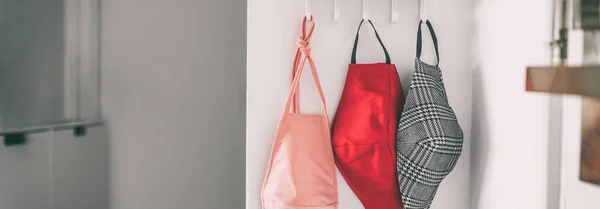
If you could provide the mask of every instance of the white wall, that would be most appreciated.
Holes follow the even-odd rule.
[[[246,5],[244,1],[230,0],[209,1],[187,0],[166,1],[162,0],[104,0],[102,8],[102,55],[101,62],[103,78],[103,111],[107,119],[111,142],[111,173],[112,209],[191,209],[233,209],[244,208],[244,155],[245,139],[244,103],[245,93]]]
[[[300,32],[300,22],[304,13],[304,1],[254,0],[248,0],[248,75],[247,104],[246,209],[260,209],[260,191],[267,165],[269,153],[277,123],[283,111],[283,106],[289,89],[290,71],[297,38]],[[455,110],[466,135],[464,152],[455,170],[443,183],[432,208],[464,209],[469,207],[469,159],[470,153],[472,72],[473,66],[472,42],[474,29],[472,1],[466,0],[446,1],[442,0],[427,0],[427,10],[440,42],[441,65],[451,105]],[[333,22],[333,1],[310,1],[316,21],[316,27],[312,41],[312,54],[317,66],[327,101],[327,105],[331,118],[333,118],[342,90],[350,57],[351,49],[358,25],[362,16],[361,1],[340,1],[341,22]],[[415,57],[419,1],[399,1],[400,19],[396,25],[390,22],[390,1],[369,1],[371,17],[390,53],[393,63],[397,65],[404,88],[408,89]],[[384,57],[370,27],[363,27],[358,54],[358,62],[364,63],[384,61]],[[306,74],[302,82],[303,113],[317,112],[320,106],[311,83],[310,75]],[[342,177],[338,175],[340,192],[340,208],[349,209],[363,208]],[[432,60],[434,54],[429,36],[424,36],[426,45],[423,52],[425,60]]]
[[[473,77],[473,141],[471,160],[471,208],[490,209],[547,209],[547,167],[549,130],[548,126],[549,98],[546,94],[525,93],[525,70],[527,65],[547,65],[551,62],[549,46],[552,29],[552,1],[540,0],[475,0],[476,40],[476,56],[473,58],[479,61]]]

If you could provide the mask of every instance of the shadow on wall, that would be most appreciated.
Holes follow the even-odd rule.
[[[471,139],[470,176],[471,176],[469,189],[470,193],[470,209],[477,209],[482,203],[484,189],[483,187],[488,169],[486,166],[489,161],[491,141],[490,140],[490,132],[489,117],[485,98],[486,90],[484,83],[483,73],[479,63],[479,58],[480,44],[478,31],[481,23],[480,20],[482,10],[481,8],[484,0],[471,0],[474,9],[473,22],[474,27],[473,32],[475,40],[472,46],[473,58],[475,58],[474,67],[472,71],[472,108],[471,119],[472,123],[471,132]]]
[[[482,187],[487,171],[486,165],[488,161],[490,152],[490,142],[488,118],[486,104],[484,96],[485,92],[481,70],[476,68],[473,72],[473,89],[472,94],[473,101],[471,139],[471,162],[470,171],[471,175],[470,190],[470,198],[471,196],[470,208],[478,208],[483,191]]]

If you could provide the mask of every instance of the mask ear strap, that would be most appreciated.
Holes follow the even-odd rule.
[[[440,61],[439,58],[439,53],[437,37],[436,36],[433,28],[428,19],[426,22],[425,22],[427,26],[432,37],[435,50],[436,56],[437,61],[436,66],[438,66]],[[424,22],[420,20],[418,28],[417,41],[417,58],[420,59],[422,48],[422,37],[421,24]]]
[[[362,25],[365,20],[363,19],[360,23],[358,29],[354,43],[353,49],[352,51],[351,64],[356,64],[356,53],[358,45],[359,36],[360,30]],[[384,51],[386,59],[386,64],[391,64],[391,60],[388,52],[382,41],[373,24],[369,19],[368,21],[373,28],[377,39]]]
[[[298,41],[298,49],[295,57],[292,75],[292,81],[289,94],[285,105],[284,114],[290,113],[290,108],[293,108],[293,113],[300,113],[299,106],[299,96],[298,98],[299,90],[299,83],[306,61],[308,61],[311,71],[313,77],[313,81],[315,85],[321,101],[323,109],[322,110],[323,115],[327,117],[327,114],[325,98],[316,69],[316,67],[310,55],[310,45],[309,45],[315,26],[315,22],[313,17],[311,22],[310,20],[310,25],[306,28],[306,16],[301,24],[302,26],[302,33]]]

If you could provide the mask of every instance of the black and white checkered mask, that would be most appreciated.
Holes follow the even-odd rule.
[[[425,21],[432,36],[438,63],[434,65],[430,65],[420,60],[422,42],[421,41],[421,21],[418,26],[417,57],[415,61],[415,69],[406,101],[400,120],[396,140],[398,181],[405,209],[429,209],[440,183],[454,168],[462,151],[463,139],[463,133],[455,115],[448,102],[439,66],[439,56],[437,39],[430,21]]]

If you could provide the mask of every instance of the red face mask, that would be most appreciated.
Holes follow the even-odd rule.
[[[366,209],[399,209],[403,208],[398,186],[396,174],[396,158],[395,139],[397,124],[404,100],[402,87],[395,66],[391,63],[389,55],[379,36],[375,30],[376,36],[385,53],[386,63],[364,64],[356,64],[356,52],[359,36],[357,32],[351,59],[343,92],[334,120],[332,132],[332,137],[337,166],[351,188],[363,204]],[[364,20],[359,25],[359,32]],[[371,21],[369,21],[371,25],[375,29]]]

